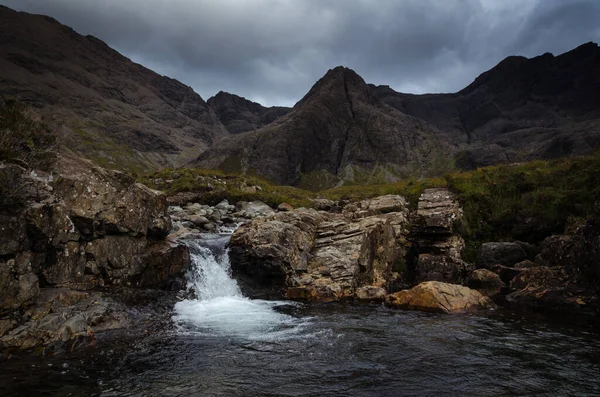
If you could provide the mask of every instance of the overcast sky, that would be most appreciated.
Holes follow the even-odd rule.
[[[352,68],[368,82],[389,85],[397,91],[414,93],[437,92],[454,92],[463,88],[481,73],[510,55],[536,56],[546,52],[560,54],[588,41],[600,42],[600,0],[0,0],[0,4],[23,11],[49,15],[81,33],[94,35],[136,62],[191,86],[206,100],[221,90],[235,93],[266,105],[294,105],[328,69],[340,65]]]

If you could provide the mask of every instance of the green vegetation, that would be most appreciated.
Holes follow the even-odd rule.
[[[484,241],[512,240],[517,239],[535,243],[552,234],[561,233],[573,223],[591,214],[595,201],[600,199],[600,154],[594,156],[546,161],[537,161],[513,165],[504,165],[482,168],[475,171],[450,174],[445,177],[449,188],[456,193],[463,207],[465,215],[467,248],[466,259],[473,259],[474,251]]]
[[[193,169],[163,170],[144,177],[141,181],[154,188],[164,190],[171,194],[182,192],[198,192],[205,203],[214,204],[226,197],[230,202],[260,200],[275,207],[282,202],[287,202],[296,207],[301,206],[312,207],[312,199],[319,197],[334,200],[359,200],[387,194],[399,194],[407,198],[411,209],[415,209],[420,195],[426,188],[447,187],[456,194],[463,207],[465,215],[464,236],[467,242],[466,259],[473,260],[476,248],[483,242],[519,239],[535,243],[552,234],[563,232],[592,213],[594,202],[600,198],[600,153],[594,156],[488,167],[473,171],[452,173],[436,178],[409,178],[396,183],[369,185],[352,185],[314,192],[287,186],[274,186],[261,178],[225,174],[219,171]]]
[[[56,159],[55,148],[57,144],[57,135],[44,123],[38,118],[23,104],[14,100],[8,100],[0,106],[0,160],[18,164],[26,168],[49,169],[54,163]]]

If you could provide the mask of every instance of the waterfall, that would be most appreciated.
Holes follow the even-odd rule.
[[[195,298],[181,301],[175,305],[173,318],[181,331],[209,335],[224,335],[242,337],[250,339],[279,339],[295,333],[303,326],[294,316],[280,312],[298,305],[292,302],[252,300],[243,296],[236,281],[232,278],[228,252],[226,248],[230,235],[209,234],[197,239],[184,241],[191,251],[192,266],[187,277],[187,288]]]

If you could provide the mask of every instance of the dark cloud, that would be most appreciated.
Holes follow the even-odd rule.
[[[192,86],[206,99],[220,90],[232,92],[268,105],[292,105],[331,67],[343,65],[353,68],[369,82],[389,85],[399,91],[419,93],[428,92],[453,92],[465,87],[478,75],[509,55],[535,56],[546,52],[561,53],[588,41],[600,41],[600,2],[595,0],[255,0],[50,0],[0,0],[2,4],[24,11],[49,15],[85,34],[97,36],[133,60]]]

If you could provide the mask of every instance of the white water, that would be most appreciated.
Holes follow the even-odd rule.
[[[206,239],[185,241],[192,253],[192,267],[188,275],[188,288],[197,297],[176,303],[174,319],[180,326],[180,331],[216,335],[223,335],[241,337],[251,339],[280,339],[298,332],[304,326],[295,317],[276,311],[278,307],[294,305],[288,302],[252,300],[243,296],[236,281],[232,278],[228,252],[224,248],[229,236],[218,237],[213,235]]]

